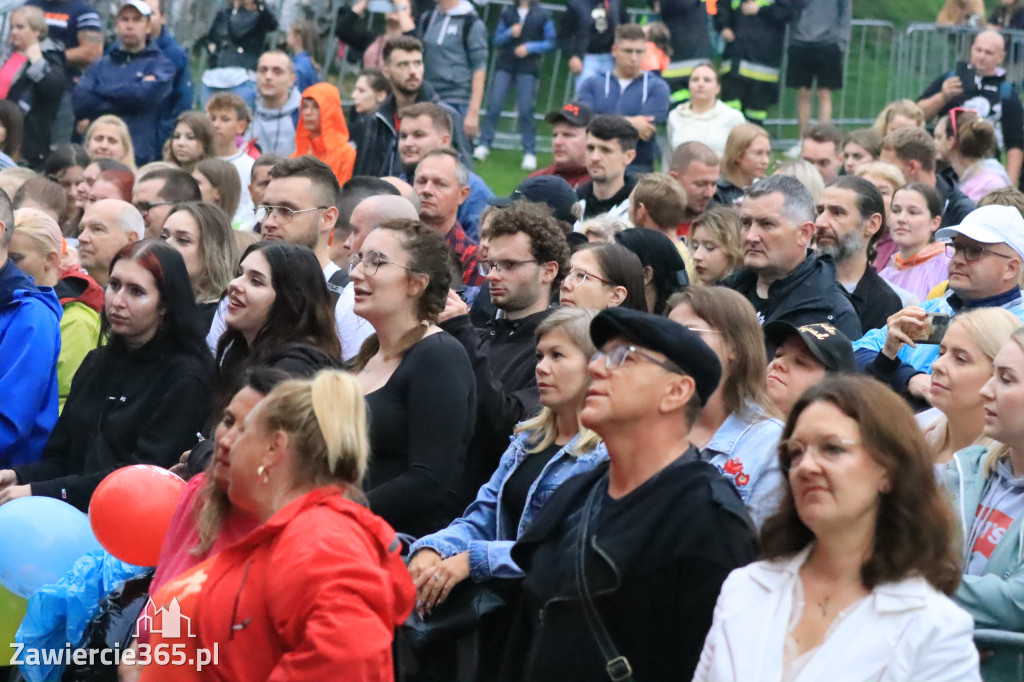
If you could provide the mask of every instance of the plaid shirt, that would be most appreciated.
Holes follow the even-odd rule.
[[[485,282],[485,278],[480,274],[477,264],[478,243],[466,235],[457,220],[455,224],[445,237],[448,247],[459,257],[463,272],[463,281],[466,286],[480,286]]]

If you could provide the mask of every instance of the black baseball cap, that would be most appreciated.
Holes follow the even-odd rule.
[[[573,223],[577,220],[576,210],[578,199],[576,192],[566,180],[556,174],[525,179],[508,197],[493,197],[488,200],[488,204],[497,207],[506,207],[518,200],[523,200],[545,204],[551,209],[554,216],[557,220]]]
[[[788,322],[777,320],[764,325],[764,335],[777,348],[790,336],[797,335],[802,339],[810,351],[829,373],[853,373],[857,371],[852,344],[849,338],[829,323],[818,323],[805,325],[798,327]]]
[[[549,112],[545,117],[545,121],[550,124],[565,122],[576,127],[586,127],[595,115],[593,109],[588,105],[577,102],[568,102],[560,110]]]
[[[717,356],[704,342],[697,333],[667,318],[649,313],[620,307],[613,307],[603,311],[596,316],[590,326],[591,339],[597,348],[601,348],[612,337],[622,337],[642,348],[662,353],[667,359],[693,378],[696,384],[696,392],[702,403],[706,403],[717,387],[721,377],[721,366]]]

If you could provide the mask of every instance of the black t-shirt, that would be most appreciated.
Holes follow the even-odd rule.
[[[95,31],[102,36],[103,26],[98,11],[86,0],[28,0],[26,5],[38,7],[44,12],[49,38],[62,42],[66,50],[79,47],[78,32],[83,31]],[[74,68],[68,68],[69,75],[76,76],[80,73]]]
[[[995,127],[997,146],[1002,150],[1024,148],[1024,108],[1021,104],[1019,90],[1008,78],[1004,72],[990,76],[975,76],[975,83],[965,83],[965,92],[949,100],[939,112],[939,116],[945,116],[953,107],[962,107],[975,111]],[[953,71],[942,74],[930,83],[918,99],[925,99],[940,92],[944,81],[952,75],[963,71],[965,63],[959,63]]]
[[[502,502],[508,522],[508,527],[517,527],[524,511],[527,498],[530,488],[548,462],[555,456],[562,446],[553,443],[541,451],[529,454],[506,482],[502,492]]]
[[[757,294],[755,289],[750,300],[758,314],[759,320],[763,325],[769,305],[769,298],[762,298]]]

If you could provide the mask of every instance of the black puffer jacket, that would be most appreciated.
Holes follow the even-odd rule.
[[[215,17],[209,32],[202,41],[207,47],[212,43],[215,48],[209,57],[209,68],[240,67],[254,71],[257,67],[258,60],[263,51],[267,35],[278,28],[277,19],[271,10],[262,4],[257,4],[254,9],[236,8],[227,7],[219,11]]]
[[[800,265],[787,275],[771,284],[768,291],[768,305],[762,324],[778,320],[783,320],[797,326],[816,323],[831,323],[852,341],[862,336],[862,326],[855,309],[844,289],[837,283],[835,266],[830,256],[809,255]],[[756,286],[759,275],[745,267],[721,283],[742,294],[756,307]]]

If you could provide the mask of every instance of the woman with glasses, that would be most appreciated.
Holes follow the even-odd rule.
[[[782,431],[780,415],[767,394],[765,361],[766,351],[763,332],[752,305],[739,293],[723,287],[691,287],[669,299],[669,318],[697,333],[718,357],[722,367],[722,378],[716,390],[705,403],[690,433],[690,441],[700,450],[701,458],[717,467],[735,486],[757,527],[777,508],[782,485],[781,476],[774,452]]]
[[[219,374],[215,389],[214,415],[220,413],[238,389],[239,378],[249,367],[266,366],[282,370],[291,376],[308,377],[325,368],[339,367],[341,350],[334,323],[334,309],[319,263],[311,250],[285,242],[259,242],[247,248],[227,289],[227,307],[224,318],[227,328],[217,343],[216,356]]]
[[[897,190],[893,196],[887,219],[888,229],[897,249],[890,262],[878,274],[890,284],[910,292],[920,301],[926,300],[931,289],[947,278],[950,259],[943,244],[934,241],[934,236],[941,223],[944,200],[933,186],[918,182],[912,182]]]
[[[892,391],[867,377],[832,377],[803,395],[788,418],[779,449],[779,463],[785,475],[781,507],[766,522],[760,535],[763,560],[734,571],[723,585],[694,680],[777,680],[867,679],[885,681],[967,682],[980,680],[971,617],[950,600],[960,581],[959,561],[953,546],[953,517],[937,486],[927,446],[906,403]]]
[[[560,302],[563,307],[573,307],[586,308],[600,311],[610,307],[620,306],[643,311],[647,311],[647,302],[644,293],[643,266],[638,256],[628,249],[616,243],[597,243],[583,246],[572,255],[570,261],[570,271],[562,283],[560,293]]]
[[[475,376],[463,345],[436,325],[437,318],[444,308],[452,278],[447,247],[441,234],[419,221],[399,220],[385,223],[367,234],[360,251],[350,259],[350,275],[354,290],[354,312],[373,326],[375,332],[365,341],[352,366],[366,399],[370,415],[370,444],[374,456],[369,467],[366,488],[370,508],[400,532],[417,538],[445,527],[457,513],[454,502],[476,416]]]

